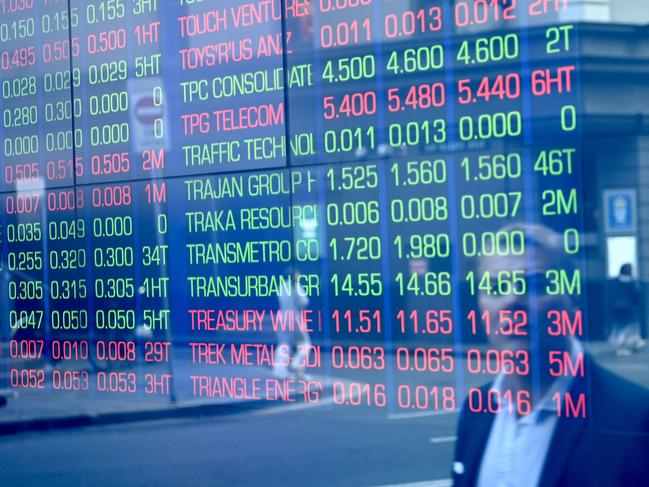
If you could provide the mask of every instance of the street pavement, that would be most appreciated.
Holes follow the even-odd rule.
[[[325,408],[293,409],[279,407],[233,416],[182,419],[26,434],[0,438],[0,458],[5,459],[0,476],[0,486],[64,486],[79,485],[132,486],[169,485],[304,486],[308,485],[347,486],[379,486],[447,479],[452,454],[455,414],[388,420],[385,415],[370,411],[330,411]]]
[[[301,486],[306,485],[448,487],[458,414],[454,411],[404,411],[338,406],[326,399],[318,403],[268,404],[261,408],[240,410],[240,415],[214,414],[210,416],[179,417],[126,423],[29,433],[0,437],[0,486],[140,485],[262,485]],[[599,363],[634,381],[649,387],[649,350],[622,359],[615,356],[603,342],[590,348]],[[342,370],[343,380],[363,380],[370,384],[377,379],[376,374]],[[429,374],[430,384],[455,383],[455,376]]]

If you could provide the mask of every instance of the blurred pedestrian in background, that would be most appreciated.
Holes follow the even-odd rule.
[[[304,289],[300,284],[300,272],[296,269],[289,269],[286,274],[287,279],[281,287],[279,297],[279,310],[284,316],[284,320],[290,320],[289,315],[293,316],[293,327],[278,328],[276,332],[277,338],[277,343],[275,351],[274,375],[278,378],[287,378],[295,376],[299,378],[305,377],[304,372],[311,343],[310,338],[304,327],[302,312],[308,306],[309,300]],[[287,364],[286,354],[287,347],[291,357]],[[293,355],[293,347],[295,347],[295,351]]]
[[[612,296],[613,316],[614,322],[610,339],[616,350],[616,356],[630,356],[634,350],[638,350],[646,346],[646,341],[641,337],[640,318],[640,305],[641,296],[639,286],[633,275],[633,268],[630,263],[626,263],[621,266],[619,275],[614,284]]]

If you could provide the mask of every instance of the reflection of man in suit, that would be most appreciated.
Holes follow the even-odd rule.
[[[531,368],[527,375],[500,373],[492,383],[480,388],[481,396],[485,401],[489,393],[499,398],[497,407],[488,412],[471,407],[467,398],[460,418],[453,470],[454,485],[486,487],[511,486],[630,486],[649,485],[649,392],[605,370],[594,363],[575,338],[563,335],[553,336],[547,332],[556,311],[568,311],[568,315],[574,317],[574,304],[568,296],[548,294],[547,289],[553,285],[546,275],[547,269],[569,269],[571,264],[565,257],[563,238],[548,228],[538,225],[508,226],[507,231],[518,229],[525,233],[525,251],[523,256],[483,257],[479,264],[480,274],[490,271],[492,279],[502,271],[523,270],[526,276],[527,292],[523,295],[482,293],[479,297],[480,308],[491,315],[490,344],[492,348],[529,351]],[[513,336],[502,329],[499,317],[501,310],[522,311],[528,314],[527,336]],[[585,374],[551,376],[549,370],[558,371],[558,366],[550,360],[550,351],[555,351],[554,357],[566,355],[574,362],[580,355],[584,358]],[[507,399],[520,391],[531,391],[531,413],[522,415]],[[576,405],[581,393],[586,397],[586,417],[567,417],[565,397],[570,396]],[[538,329],[533,324],[533,314],[538,317]]]

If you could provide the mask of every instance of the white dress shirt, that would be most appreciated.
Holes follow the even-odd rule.
[[[504,397],[499,411],[495,416],[478,474],[478,487],[530,487],[538,485],[557,421],[557,407],[552,398],[557,392],[566,393],[573,378],[562,376],[553,382],[542,398],[534,407],[529,415],[518,417],[515,406],[511,406]],[[496,379],[491,388],[502,392],[505,376],[501,374]],[[575,356],[583,349],[579,343],[573,342],[570,355]]]

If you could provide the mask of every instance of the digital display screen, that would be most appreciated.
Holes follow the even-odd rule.
[[[484,2],[404,8],[403,2],[348,1],[234,2],[179,2],[163,8],[155,2],[26,2],[4,4],[6,43],[3,47],[4,232],[6,315],[16,356],[151,365],[135,370],[100,372],[92,382],[86,373],[11,368],[11,387],[171,395],[171,376],[154,371],[175,353],[192,355],[188,374],[175,374],[173,384],[195,396],[251,399],[318,400],[325,386],[321,380],[267,379],[235,372],[246,367],[281,367],[304,355],[304,369],[330,376],[338,369],[375,370],[377,383],[332,382],[334,405],[404,409],[455,409],[467,374],[496,374],[515,363],[514,373],[531,374],[529,351],[466,349],[468,359],[462,369],[455,366],[456,349],[492,332],[530,338],[532,317],[524,310],[501,309],[497,324],[477,308],[477,294],[508,300],[529,294],[525,270],[474,271],[469,260],[483,255],[519,258],[526,255],[524,229],[506,229],[508,221],[540,222],[560,232],[562,253],[580,254],[580,156],[574,133],[579,128],[574,26],[550,27],[538,52],[530,52],[529,34],[513,27],[492,36],[473,35],[464,28],[494,22],[515,26],[531,16],[558,12],[565,2],[524,6]],[[583,336],[581,310],[553,309],[539,319],[535,332]],[[578,269],[554,268],[544,275],[548,291],[580,301],[582,277]],[[551,371],[583,373],[583,358],[558,353]],[[569,413],[586,416],[586,398],[565,396]],[[291,339],[309,337],[289,351],[290,342],[266,340],[284,334]],[[431,385],[432,372],[448,375],[441,385]],[[277,306],[282,295],[305,306]],[[530,404],[528,394],[519,394],[517,409]],[[216,376],[211,364],[235,373]],[[474,404],[489,402],[473,391]]]
[[[0,0],[0,68],[2,129],[0,215],[3,277],[0,281],[0,337],[4,344],[4,388],[39,397],[171,402],[216,401],[252,409],[271,402],[316,405],[330,412],[379,410],[383,416],[456,413],[477,419],[506,411],[518,418],[531,415],[540,402],[560,421],[591,422],[593,411],[589,337],[606,333],[595,321],[587,254],[597,214],[586,189],[591,165],[583,150],[588,129],[584,114],[580,24],[571,20],[572,0],[164,0]],[[610,214],[624,221],[623,202],[611,200]]]

